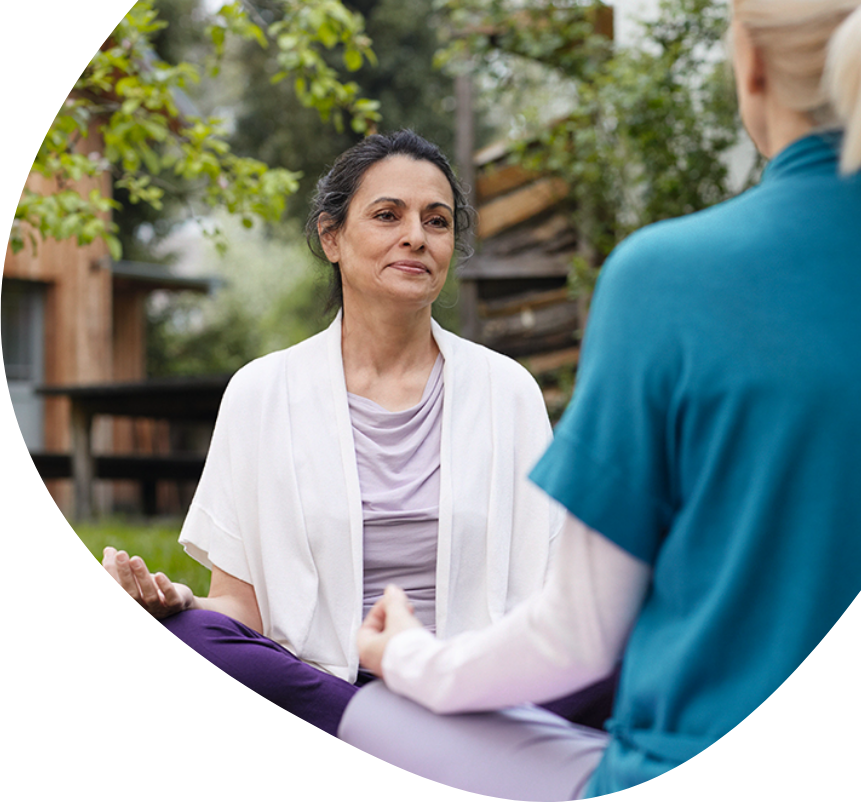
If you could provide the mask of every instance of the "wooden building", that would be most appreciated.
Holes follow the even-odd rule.
[[[145,379],[145,331],[147,295],[157,289],[208,290],[210,282],[175,278],[157,266],[113,262],[102,240],[80,247],[74,239],[39,241],[35,251],[28,246],[16,255],[7,247],[3,276],[0,317],[4,363],[12,402],[26,445],[32,454],[69,455],[71,447],[70,398],[38,392],[44,385],[64,387],[138,381]],[[92,434],[92,449],[102,453],[155,453],[170,447],[165,426],[152,420],[96,419]],[[136,508],[141,503],[138,483],[111,482],[98,487],[96,507],[106,510],[118,507]],[[50,480],[46,484],[62,510],[69,511],[72,501],[71,484],[68,480]],[[82,179],[77,189],[84,194],[97,187],[105,196],[111,191],[108,177]],[[36,192],[49,193],[54,189],[50,182],[38,174],[31,174],[26,185]],[[81,144],[88,151],[98,149],[99,142],[92,140]]]
[[[474,255],[459,272],[461,335],[521,360],[540,381],[552,417],[556,417],[567,402],[578,360],[580,336],[585,323],[588,299],[573,299],[567,284],[575,255],[589,257],[587,244],[580,241],[572,220],[574,210],[567,183],[559,177],[534,173],[512,162],[509,144],[499,143],[475,152],[472,89],[468,71],[463,71],[456,76],[457,115],[456,120],[456,153],[459,176],[472,189],[470,198],[479,215]],[[511,16],[503,26],[481,25],[465,30],[463,34],[504,35],[521,26],[536,24],[531,12],[525,10]],[[590,11],[594,33],[613,41],[615,24],[614,7],[602,4]],[[579,42],[571,41],[563,45],[567,49],[578,48]]]
[[[578,360],[580,333],[586,319],[583,303],[571,297],[567,279],[579,244],[577,232],[572,224],[572,209],[567,184],[560,178],[537,174],[510,162],[506,145],[493,145],[474,154],[474,193],[478,219],[475,254],[460,271],[461,332],[465,336],[522,361],[545,387],[545,397],[552,414],[567,401],[566,389],[551,379],[563,370],[573,374]]]

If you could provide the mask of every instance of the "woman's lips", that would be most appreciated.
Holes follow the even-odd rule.
[[[429,273],[429,270],[423,263],[415,261],[399,261],[389,265],[389,266],[402,271],[413,274]]]

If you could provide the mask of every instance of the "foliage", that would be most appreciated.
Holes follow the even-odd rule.
[[[148,316],[147,349],[147,374],[151,376],[191,375],[232,372],[256,357],[295,344],[321,330],[329,322],[323,315],[326,274],[323,266],[312,257],[296,225],[285,224],[264,236],[256,230],[248,231],[235,221],[225,219],[221,224],[233,245],[220,259],[205,251],[202,259],[217,269],[222,284],[213,295],[205,298],[188,293],[171,293],[152,298]]]
[[[454,141],[453,84],[451,77],[433,66],[434,53],[438,47],[437,16],[433,10],[433,0],[351,0],[350,7],[363,15],[378,58],[375,62],[368,61],[353,76],[366,95],[377,99],[382,120],[381,131],[410,127],[437,144],[451,156]],[[233,91],[232,105],[236,110],[235,130],[230,140],[236,152],[256,155],[274,166],[290,166],[303,172],[298,192],[288,200],[288,215],[301,219],[307,214],[308,202],[318,178],[339,154],[359,139],[350,129],[340,133],[332,127],[322,128],[312,112],[302,106],[288,81],[274,86],[264,77],[273,70],[273,53],[244,45],[226,55],[224,73],[231,76],[216,89]]]
[[[189,109],[183,91],[201,79],[198,67],[187,61],[171,64],[156,56],[152,41],[164,27],[151,0],[142,0],[132,8],[83,73],[51,127],[37,155],[32,170],[56,182],[57,190],[44,196],[26,188],[16,213],[11,242],[13,252],[23,249],[26,235],[36,248],[36,231],[44,238],[76,238],[80,245],[104,237],[115,259],[121,251],[116,225],[106,212],[118,204],[95,188],[82,196],[73,184],[84,178],[97,179],[107,173],[129,202],[161,208],[166,193],[192,189],[206,206],[225,208],[250,228],[256,218],[271,221],[281,218],[287,197],[297,189],[298,174],[285,168],[271,168],[257,159],[237,156],[229,147],[226,128],[218,118],[202,118]],[[341,128],[347,120],[355,132],[365,132],[378,117],[376,103],[361,97],[356,82],[342,83],[324,53],[339,51],[343,69],[354,72],[374,57],[360,16],[347,10],[338,0],[279,0],[268,5],[279,12],[267,21],[249,0],[224,3],[205,30],[211,47],[206,70],[217,75],[227,42],[232,38],[254,42],[259,47],[274,50],[278,70],[270,79],[275,82],[291,79],[300,102]],[[94,128],[104,140],[104,150],[86,153],[87,139]]]
[[[564,80],[571,102],[564,116],[521,136],[514,157],[530,168],[563,177],[568,183],[575,224],[581,237],[581,250],[572,267],[572,286],[578,291],[588,291],[604,258],[625,235],[647,223],[696,211],[729,196],[724,155],[737,139],[738,127],[734,96],[726,69],[715,53],[726,26],[726,5],[708,0],[662,0],[657,20],[642,23],[638,44],[622,47],[595,32],[601,4],[541,0],[524,9],[511,0],[440,0],[460,36],[452,39],[442,59],[470,56],[478,66],[499,71],[499,61],[539,64],[549,73]],[[517,69],[510,67],[505,74],[516,80]]]
[[[228,107],[234,116],[230,142],[234,153],[254,155],[273,166],[290,166],[303,172],[298,191],[287,200],[288,225],[265,226],[265,237],[224,222],[219,224],[232,243],[224,258],[203,257],[208,272],[218,272],[225,284],[210,298],[180,294],[150,304],[147,367],[149,376],[231,372],[256,356],[296,343],[324,327],[330,320],[322,315],[328,268],[311,260],[298,229],[307,214],[308,199],[319,176],[341,151],[358,141],[355,132],[322,125],[315,112],[302,106],[290,81],[273,84],[267,78],[278,69],[273,48],[261,49],[253,42],[234,41],[224,52],[217,80],[205,77],[195,89],[195,102],[206,108]],[[349,6],[363,15],[380,60],[367,63],[353,76],[366,95],[378,99],[386,130],[411,126],[451,153],[454,126],[452,78],[432,66],[438,43],[431,0],[358,0]],[[453,270],[440,299],[434,306],[434,316],[448,328],[457,330],[457,285]],[[199,48],[193,30],[180,31],[180,41],[159,42],[159,47],[193,55]],[[152,244],[169,228],[163,221],[130,221],[125,209],[120,224],[147,222],[156,229]],[[177,244],[170,236],[144,259],[152,261]],[[275,13],[273,3],[261,0],[255,4],[261,13]],[[130,236],[129,248],[139,248],[142,238]]]
[[[438,30],[442,18],[434,10],[433,0],[353,0],[353,5],[363,13],[379,54],[379,64],[367,64],[357,74],[357,79],[369,95],[379,100],[386,129],[393,130],[409,127],[440,146],[449,156],[453,156],[454,136],[454,89],[452,77],[434,65],[435,53],[439,46]]]
[[[232,372],[256,357],[293,345],[320,331],[330,323],[334,313],[323,314],[330,268],[312,256],[297,225],[288,222],[264,236],[257,229],[246,231],[236,221],[226,220],[222,223],[232,246],[224,256],[215,259],[212,253],[202,253],[202,259],[216,268],[222,285],[211,296],[203,298],[196,294],[170,292],[152,298],[148,315],[147,348],[147,374],[151,376],[194,375]],[[434,317],[447,329],[457,331],[457,283],[452,270],[433,311]]]

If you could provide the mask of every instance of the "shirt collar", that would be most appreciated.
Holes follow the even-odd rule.
[[[813,133],[798,139],[783,149],[767,164],[762,177],[762,183],[770,182],[776,179],[802,174],[836,174],[843,134],[841,130],[830,130]]]

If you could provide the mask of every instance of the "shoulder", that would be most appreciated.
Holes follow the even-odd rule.
[[[434,330],[436,338],[445,359],[451,360],[457,373],[468,376],[470,385],[475,387],[477,382],[483,379],[488,390],[494,393],[494,402],[501,403],[508,401],[514,403],[521,402],[525,399],[539,403],[543,408],[543,397],[537,382],[530,372],[522,365],[513,359],[487,347],[458,336],[437,326]]]
[[[289,348],[279,350],[254,359],[238,370],[231,379],[225,393],[225,398],[248,400],[258,399],[270,389],[286,382],[288,366],[294,363],[313,365],[318,364],[326,357],[325,330]]]
[[[748,239],[749,231],[756,231],[760,195],[759,187],[706,209],[678,218],[661,221],[647,226],[630,235],[613,251],[606,264],[612,273],[633,277],[646,268],[658,276],[663,271],[673,272],[679,264],[707,266]]]
[[[484,370],[491,378],[508,381],[516,385],[536,385],[535,380],[525,367],[513,359],[482,345],[461,337],[439,327],[435,327],[435,335],[444,357],[468,364],[475,370]]]
[[[743,274],[752,257],[768,246],[762,239],[762,218],[769,213],[759,186],[736,197],[699,212],[649,225],[632,234],[614,249],[603,266],[598,282],[593,311],[611,303],[617,323],[624,324],[624,320],[638,321],[647,314],[653,326],[656,309],[683,314],[712,290],[715,284],[725,284],[735,272]]]

